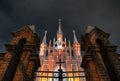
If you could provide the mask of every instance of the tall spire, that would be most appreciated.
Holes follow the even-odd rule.
[[[63,33],[61,29],[61,19],[59,19],[59,26],[57,34],[57,40],[61,41],[63,37]]]
[[[59,19],[59,23],[58,34],[62,34],[61,25],[61,21],[63,20]]]
[[[45,31],[45,32],[42,43],[46,44],[46,37],[47,31]]]
[[[74,39],[74,43],[78,43],[77,36],[76,38],[75,30],[73,30]]]

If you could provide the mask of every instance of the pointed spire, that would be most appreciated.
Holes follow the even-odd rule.
[[[63,20],[59,19],[59,25],[58,34],[62,34],[61,25],[61,21]]]
[[[55,43],[55,36],[53,39],[53,43]]]
[[[45,31],[45,32],[42,43],[46,44],[46,37],[47,31]]]
[[[69,47],[71,47],[70,39],[69,41],[68,39]]]
[[[51,45],[51,39],[49,42],[49,48]]]
[[[55,36],[53,39],[53,47],[55,47]]]
[[[71,45],[70,40],[68,40],[69,48],[70,55],[72,52],[71,49]],[[73,55],[71,55],[71,56],[72,56]]]
[[[66,37],[64,38],[65,46],[66,48],[67,44]]]
[[[66,43],[66,38],[64,38],[64,42]]]
[[[77,36],[76,38],[75,30],[73,30],[74,39],[74,43],[78,43]]]

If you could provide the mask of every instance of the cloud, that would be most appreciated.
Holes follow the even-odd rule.
[[[77,34],[78,39],[80,40],[80,35],[84,33],[85,31],[86,26],[90,25],[94,25],[107,32],[111,34],[110,40],[114,45],[114,43],[120,45],[120,42],[115,39],[120,40],[119,34],[120,26],[119,22],[120,20],[120,16],[119,18],[120,10],[119,12],[120,7],[118,3],[120,3],[120,1],[118,0],[108,0],[110,1],[104,0],[80,0],[37,0],[4,0],[0,1],[0,19],[1,17],[0,23],[3,28],[0,28],[0,35],[1,39],[5,39],[5,38],[9,37],[9,32],[14,31],[20,28],[25,25],[34,24],[36,25],[36,28],[42,39],[44,32],[44,30],[48,30],[48,39],[52,39],[55,35],[56,37],[56,33],[58,26],[58,19],[60,18],[63,20],[62,27],[64,34],[66,37],[72,39],[72,30],[75,29]]]

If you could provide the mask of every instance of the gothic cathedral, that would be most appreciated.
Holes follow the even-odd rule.
[[[73,29],[73,34],[74,38],[73,36],[74,40],[73,38],[74,41],[72,45],[71,44],[70,40],[67,40],[65,37],[63,41],[63,33],[61,27],[61,20],[59,20],[59,24],[57,34],[57,38],[55,39],[54,37],[53,42],[49,41],[49,45],[47,45],[46,41],[46,37],[47,31],[45,31],[45,33],[42,43],[40,45],[40,54],[39,52],[40,57],[41,67],[40,66],[38,70],[39,72],[42,71],[53,71],[53,73],[42,73],[42,72],[37,74],[37,75],[42,76],[55,76],[52,78],[48,78],[40,77],[42,78],[37,78],[36,81],[59,81],[58,78],[53,78],[59,76],[56,72],[55,74],[54,71],[58,71],[58,73],[60,68],[61,68],[63,72],[67,72],[62,74],[63,78],[63,80],[61,81],[85,81],[85,77],[81,77],[81,78],[78,76],[83,76],[84,74],[85,73],[81,71],[84,71],[82,67],[80,67],[82,61],[81,48],[81,47],[78,41],[74,30]],[[61,65],[59,65],[59,63],[61,60]],[[66,73],[69,72],[70,72],[71,70],[71,73]],[[70,78],[65,78],[65,77],[69,77]],[[75,72],[77,73],[72,73]],[[77,78],[74,78],[75,77]]]
[[[109,34],[105,32],[94,26],[88,26],[86,31],[84,35],[80,36],[80,35],[77,36],[81,37],[81,44],[78,42],[75,30],[73,30],[73,43],[69,40],[65,38],[63,33],[61,24],[61,20],[59,20],[58,29],[56,37],[51,40],[49,40],[49,44],[47,44],[47,32],[46,30],[42,41],[43,42],[40,42],[40,38],[38,34],[35,30],[35,26],[33,25],[29,25],[22,28],[14,32],[12,32],[13,38],[10,44],[5,44],[6,52],[7,53],[0,53],[0,81],[120,81],[120,54],[116,53],[117,46],[113,45],[111,45],[108,39],[109,38]],[[83,51],[84,55],[80,52]]]

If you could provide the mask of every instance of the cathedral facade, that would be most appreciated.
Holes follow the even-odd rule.
[[[29,25],[22,28],[14,32],[12,32],[13,38],[10,44],[5,44],[6,52],[7,53],[0,53],[0,81],[120,81],[120,54],[116,53],[117,47],[118,46],[112,45],[108,39],[109,38],[109,34],[103,31],[96,27],[92,26],[88,26],[85,34],[78,37],[81,37],[81,44],[78,42],[75,31],[73,29],[73,43],[72,43],[64,37],[64,35],[61,28],[61,21],[59,21],[58,29],[56,37],[52,41],[50,40],[48,45],[47,42],[47,31],[45,31],[45,34],[41,43],[40,44],[40,39],[39,35],[35,32],[35,28],[34,25]],[[81,52],[81,51],[84,51],[84,57]]]
[[[47,31],[45,31],[45,35],[41,44],[40,45],[40,54],[39,52],[40,57],[41,67],[37,70],[40,71],[53,71],[53,73],[47,73],[42,72],[37,74],[40,76],[48,76],[46,75],[53,77],[51,76],[55,76],[52,78],[48,78],[40,77],[42,78],[37,78],[36,81],[59,81],[58,78],[53,78],[59,76],[57,73],[54,73],[55,72],[59,71],[60,68],[65,72],[67,72],[62,74],[64,75],[62,75],[63,77],[63,81],[85,81],[85,77],[79,77],[84,75],[84,72],[81,71],[84,71],[82,67],[80,67],[80,66],[82,62],[81,47],[78,41],[74,30],[73,31],[73,39],[74,41],[72,45],[69,39],[68,41],[65,37],[63,41],[63,33],[61,27],[61,21],[59,21],[58,32],[57,30],[56,40],[54,37],[53,42],[49,41],[49,45],[47,45],[46,41],[46,37]],[[64,63],[61,63],[61,68],[59,65],[59,60],[60,60]],[[70,72],[71,70],[71,73],[66,73],[68,72],[68,71]],[[68,77],[70,78],[64,78],[64,77]],[[75,72],[77,73],[72,73]]]

